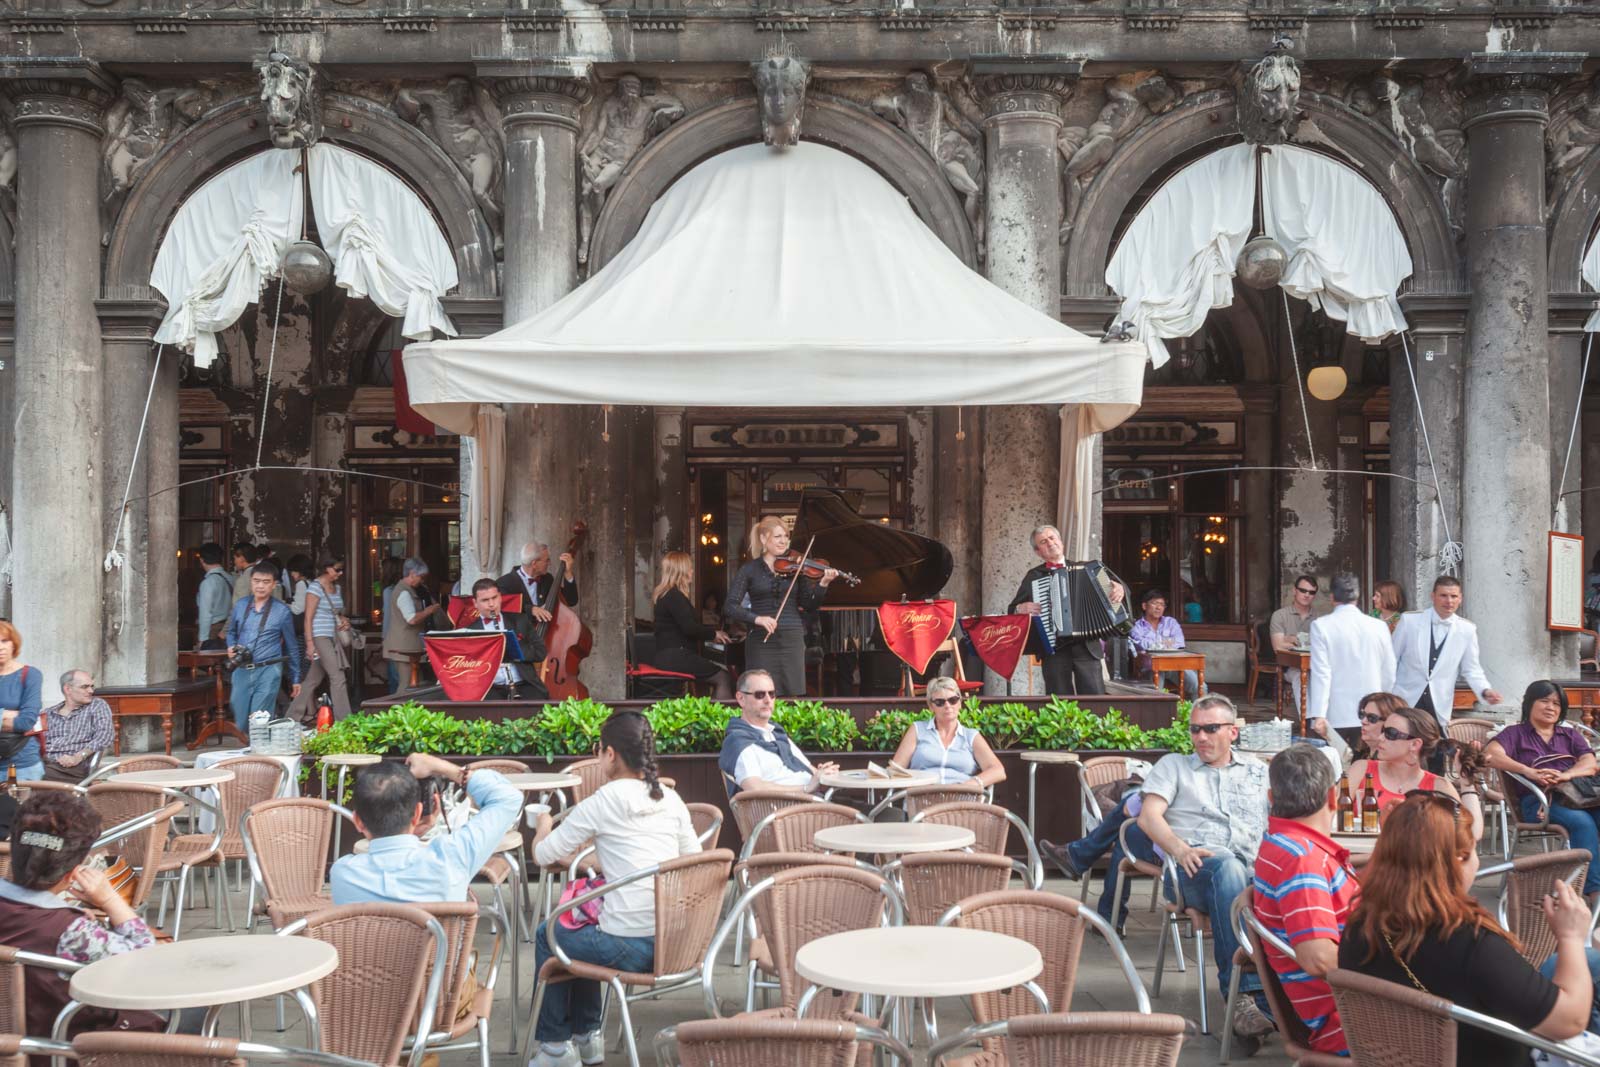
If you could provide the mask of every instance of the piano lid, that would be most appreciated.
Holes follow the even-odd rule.
[[[874,607],[886,601],[929,599],[936,597],[953,572],[953,558],[948,548],[937,540],[864,519],[838,491],[809,487],[803,490],[792,538],[793,549],[803,551],[812,535],[817,538],[811,551],[840,569],[854,574],[862,580],[856,588],[840,581],[829,586],[825,607]]]

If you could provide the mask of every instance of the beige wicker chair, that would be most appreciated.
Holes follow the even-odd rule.
[[[929,806],[913,816],[912,821],[963,827],[972,830],[975,836],[973,851],[1006,857],[1009,834],[1014,830],[1022,841],[1027,859],[1027,876],[1030,888],[1039,888],[1043,882],[1043,866],[1033,837],[1024,820],[1001,805],[967,801]]]
[[[465,769],[469,772],[481,770],[492,770],[502,774],[520,774],[529,773],[530,769],[526,763],[518,760],[501,758],[503,759],[492,759],[478,760],[466,765]]]
[[[773,789],[741,790],[730,799],[729,804],[736,826],[743,841],[748,842],[756,826],[775,811],[798,804],[815,803],[817,798],[801,790]]]
[[[442,924],[418,906],[386,903],[363,903],[328,908],[285,925],[280,936],[300,935],[333,944],[338,953],[339,965],[331,974],[311,984],[308,991],[320,1023],[320,1050],[391,1067],[398,1064],[408,1034],[432,1034],[445,974],[449,968],[433,966],[435,960],[450,960],[448,942]],[[426,1041],[413,1041],[408,1059],[409,1067],[417,1067],[427,1047]]]
[[[743,1017],[689,1021],[659,1032],[655,1041],[659,1063],[676,1063],[683,1067],[773,1067],[790,1064],[849,1064],[857,1062],[859,1046],[865,1044],[879,1048],[907,1067],[913,1062],[910,1050],[882,1030],[840,1020]]]
[[[1566,848],[1569,836],[1564,828],[1549,821],[1549,799],[1538,785],[1515,773],[1497,769],[1495,773],[1504,801],[1500,807],[1500,828],[1505,860],[1510,861],[1515,855],[1517,846],[1524,837],[1537,838],[1547,851],[1553,842],[1558,842],[1557,848]],[[1514,781],[1526,793],[1531,793],[1538,801],[1539,813],[1537,820],[1529,821],[1522,819],[1518,791],[1511,786]]]
[[[823,852],[814,842],[814,834],[820,830],[866,822],[866,816],[856,809],[847,806],[819,801],[788,806],[773,812],[760,821],[745,840],[741,860],[762,852]]]
[[[259,883],[268,919],[276,930],[320,910],[332,907],[332,899],[325,882],[328,853],[335,819],[349,816],[344,809],[318,798],[279,798],[252,805],[241,819],[241,835],[252,876],[246,912],[247,928],[254,924],[256,887]]]
[[[908,854],[886,866],[885,873],[898,881],[906,909],[907,922],[913,925],[933,925],[955,904],[969,897],[1006,890],[1015,867],[1008,857],[984,853],[937,852]]]
[[[500,910],[481,908],[475,900],[458,903],[420,903],[416,905],[439,922],[444,931],[448,947],[433,1031],[427,1038],[430,1053],[477,1049],[480,1067],[489,1067],[489,1031],[502,947],[510,928]],[[487,917],[494,934],[489,954],[488,970],[462,1013],[456,1014],[467,979],[474,974],[473,948],[480,919]],[[419,1020],[425,1006],[425,992],[416,1009]],[[514,998],[511,1004],[513,1016],[518,1005]]]
[[[170,799],[167,791],[158,787],[138,785],[122,785],[101,782],[89,787],[86,797],[102,818],[102,835],[95,845],[119,854],[139,873],[130,905],[136,912],[144,909],[159,873],[162,854],[168,837],[172,819],[186,808],[186,801]],[[137,821],[149,822],[145,828],[127,833],[129,827]]]
[[[58,1055],[92,1067],[243,1067],[247,1064],[280,1063],[318,1067],[373,1067],[367,1062],[305,1049],[274,1046],[230,1038],[142,1033],[105,1032],[80,1035],[70,1046],[22,1039],[23,1050],[38,1055]]]
[[[25,978],[23,962],[18,959],[18,950],[11,946],[0,945],[0,1034],[22,1034],[26,1032],[25,997]],[[12,1064],[0,1059],[4,1067],[22,1067],[21,1063]]]
[[[145,771],[171,769],[182,767],[184,762],[176,757],[157,753],[148,753],[120,758],[109,764],[101,766],[79,785],[86,788],[114,774],[133,773]]]
[[[180,834],[171,840],[163,857],[161,869],[164,874],[176,869],[180,871],[174,934],[176,939],[183,908],[183,890],[189,870],[196,867],[216,868],[219,884],[214,910],[225,911],[229,931],[235,928],[231,902],[226,889],[225,868],[229,860],[244,865],[246,857],[239,826],[244,812],[256,804],[276,797],[282,793],[288,771],[280,761],[267,757],[247,756],[223,761],[216,765],[232,772],[235,778],[218,786],[217,823],[215,834]]]
[[[1279,939],[1260,922],[1253,910],[1253,889],[1246,888],[1233,903],[1233,919],[1239,943],[1223,1028],[1222,1062],[1230,1060],[1232,1037],[1232,1009],[1238,992],[1242,962],[1246,962],[1260,978],[1273,1023],[1284,1044],[1286,1053],[1298,1067],[1350,1067],[1352,1060],[1348,1057],[1315,1051],[1311,1047],[1311,1032],[1295,1009],[1270,959],[1264,955],[1267,946],[1292,962],[1295,958],[1293,948]]]
[[[1118,756],[1100,756],[1085,760],[1076,765],[1080,796],[1080,819],[1083,832],[1087,834],[1091,828],[1110,813],[1103,811],[1093,790],[1098,787],[1128,778],[1128,758]],[[1087,900],[1091,880],[1091,871],[1083,871],[1081,880],[1080,900]],[[1097,863],[1093,869],[1101,869],[1105,864]]]
[[[1560,1056],[1572,1063],[1590,1065],[1600,1063],[1572,1049],[1417,989],[1337,968],[1327,975],[1351,1054],[1351,1061],[1363,1067],[1454,1067],[1457,1061],[1458,1027],[1463,1023],[1524,1045]]]
[[[1540,966],[1556,949],[1556,939],[1542,910],[1542,901],[1555,880],[1564,881],[1581,897],[1591,855],[1584,849],[1567,849],[1519,857],[1510,863],[1479,869],[1479,880],[1503,874],[1505,879],[1498,903],[1499,923],[1514,936],[1522,947],[1522,955],[1534,967]]]
[[[935,1044],[929,1051],[930,1067],[1049,1067],[1071,1064],[1091,1064],[1095,1067],[1175,1067],[1184,1040],[1185,1020],[1177,1015],[1118,1012],[1034,1014],[974,1026]],[[952,1058],[952,1053],[966,1044],[997,1038],[1002,1051]]]
[[[714,957],[707,957],[707,947],[714,933],[734,858],[730,850],[716,850],[691,854],[633,872],[594,891],[578,896],[555,909],[546,924],[546,934],[553,957],[547,960],[538,975],[538,985],[527,1027],[522,1059],[529,1060],[536,1022],[549,983],[579,979],[595,981],[610,986],[619,1009],[621,1032],[631,1066],[638,1067],[639,1061],[628,1004],[710,980]],[[558,916],[627,885],[646,879],[654,879],[656,933],[654,967],[651,973],[631,973],[571,959],[556,938]]]
[[[920,811],[937,804],[971,801],[988,802],[992,801],[993,789],[982,785],[974,780],[960,782],[915,786],[897,790],[893,789],[868,812],[868,818],[876,821],[881,812],[897,804],[902,805],[907,818],[912,817]],[[830,800],[833,791],[827,795]]]
[[[849,868],[867,868],[865,864],[846,856],[812,853],[769,852],[756,855],[736,865],[733,872],[735,888],[741,895],[751,886],[781,871],[810,866],[833,866]],[[765,901],[759,898],[748,912],[749,922],[740,929],[749,934],[749,957],[747,965],[745,1011],[755,1011],[754,997],[757,990],[777,989],[776,969],[767,940],[761,933],[759,918],[764,912]],[[773,981],[761,981],[761,975],[769,976]]]
[[[686,803],[692,822],[694,831],[703,850],[714,850],[720,845],[724,820],[723,812],[716,805],[702,802]]]

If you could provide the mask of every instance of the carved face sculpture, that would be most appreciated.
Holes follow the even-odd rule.
[[[1290,138],[1297,121],[1300,74],[1296,61],[1288,55],[1272,55],[1261,59],[1247,74],[1239,91],[1237,108],[1240,129],[1247,141],[1254,144],[1282,144]]]
[[[797,144],[800,138],[800,124],[809,73],[809,64],[802,60],[786,56],[771,56],[752,64],[752,72],[757,90],[765,143],[780,148]]]
[[[319,138],[321,130],[320,109],[316,100],[313,74],[309,66],[283,53],[271,52],[259,68],[261,87],[260,98],[266,106],[270,138],[275,148],[286,149],[307,147]]]
[[[642,82],[637,76],[630,74],[624,74],[619,79],[617,85],[617,92],[621,97],[637,98],[642,95]]]

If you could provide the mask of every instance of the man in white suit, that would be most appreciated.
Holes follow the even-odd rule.
[[[1404,613],[1391,638],[1397,661],[1395,692],[1415,707],[1432,712],[1444,728],[1452,715],[1456,677],[1464,677],[1476,695],[1493,706],[1503,703],[1502,695],[1492,688],[1480,664],[1476,625],[1456,614],[1462,599],[1461,582],[1448,574],[1434,580],[1431,609]]]
[[[1352,748],[1360,741],[1359,700],[1368,693],[1389,691],[1394,683],[1396,664],[1387,624],[1362,612],[1358,606],[1360,587],[1357,577],[1344,573],[1334,577],[1329,588],[1335,607],[1330,613],[1310,622],[1310,671],[1307,713],[1307,732],[1324,735],[1331,726]]]

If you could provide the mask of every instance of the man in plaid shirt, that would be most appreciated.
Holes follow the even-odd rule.
[[[44,759],[46,780],[75,783],[86,777],[92,755],[111,749],[113,743],[114,723],[112,711],[105,701],[95,696],[95,683],[88,671],[73,669],[63,674],[60,680],[64,701],[44,710],[46,725]]]
[[[1265,953],[1297,1015],[1310,1032],[1308,1045],[1317,1052],[1347,1054],[1346,1040],[1325,974],[1337,965],[1339,940],[1360,893],[1347,850],[1330,839],[1337,800],[1332,764],[1322,753],[1309,745],[1294,745],[1276,754],[1269,765],[1270,819],[1253,868],[1254,912],[1263,925],[1295,951],[1292,958],[1267,945]]]

